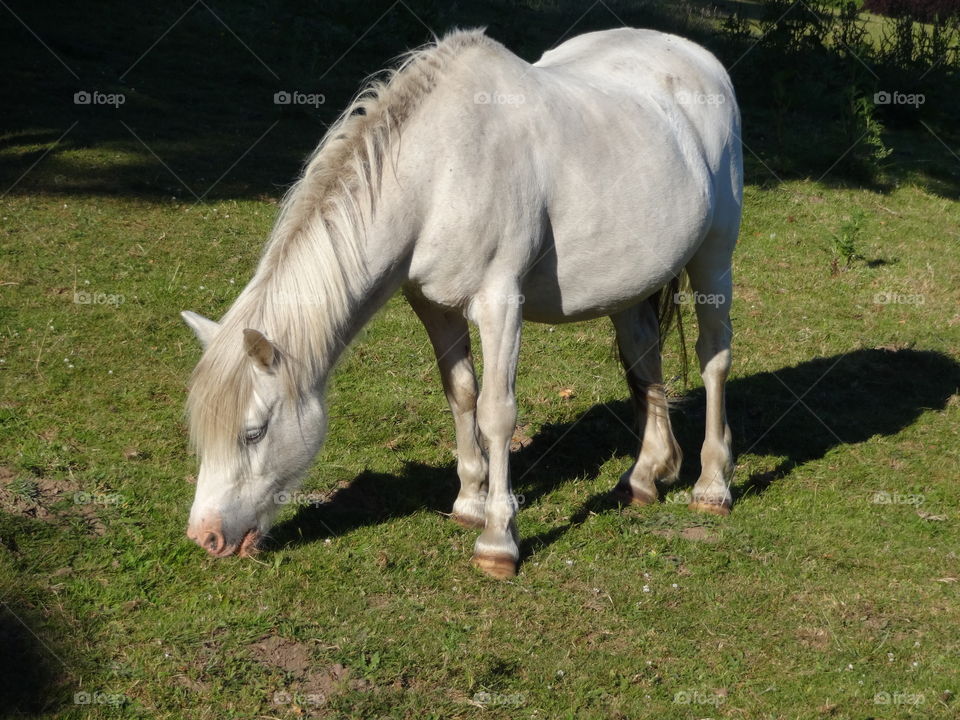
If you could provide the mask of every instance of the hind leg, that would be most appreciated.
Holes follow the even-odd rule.
[[[730,249],[733,243],[719,242],[710,243],[710,239],[688,265],[687,270],[690,278],[699,328],[699,334],[696,347],[706,394],[706,418],[705,437],[701,452],[701,474],[694,488],[690,509],[724,515],[729,513],[732,501],[730,490],[734,467],[731,433],[726,417],[725,404],[725,385],[732,362],[731,348],[732,332],[729,313],[732,299],[732,277],[730,267]]]
[[[672,431],[662,380],[658,319],[654,306],[649,300],[611,316],[615,329],[620,356],[633,401],[636,415],[635,426],[640,443],[637,460],[622,476],[614,492],[623,501],[638,504],[648,504],[656,501],[658,496],[657,483],[671,484],[676,478],[681,464],[682,455]]]

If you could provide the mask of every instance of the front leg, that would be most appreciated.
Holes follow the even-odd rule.
[[[479,443],[476,416],[478,390],[470,346],[471,340],[468,325],[461,313],[443,308],[431,303],[411,289],[404,294],[426,329],[435,353],[445,394],[453,416],[456,431],[458,476],[460,480],[460,490],[453,506],[452,519],[464,527],[479,528],[484,527],[484,508],[487,489],[487,464]]]
[[[511,488],[509,462],[510,446],[516,422],[515,382],[520,343],[522,321],[518,290],[514,288],[497,288],[475,298],[473,309],[480,333],[484,364],[482,387],[478,402],[478,423],[486,444],[488,461],[488,491],[485,507],[485,528],[476,541],[473,563],[484,572],[494,577],[503,578],[515,575],[519,556],[518,539],[515,522],[518,505]]]

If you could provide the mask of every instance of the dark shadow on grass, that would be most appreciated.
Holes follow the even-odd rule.
[[[334,492],[326,503],[303,506],[293,518],[280,523],[271,531],[267,547],[293,545],[334,537],[357,528],[412,514],[425,509],[448,514],[458,491],[458,481],[454,464],[434,467],[415,462],[406,462],[401,476],[365,471],[356,476],[349,484]]]
[[[875,436],[892,436],[909,426],[927,410],[942,410],[960,387],[960,364],[944,354],[930,351],[865,349],[829,357],[813,359],[791,367],[732,380],[727,386],[728,418],[734,438],[734,454],[771,457],[774,468],[747,476],[735,475],[733,484],[734,512],[737,499],[748,493],[760,493],[799,466],[823,457],[832,449],[842,446],[853,447]],[[684,451],[684,464],[674,489],[691,488],[699,475],[699,453],[705,418],[705,399],[702,387],[686,396],[671,414],[676,437]],[[524,539],[523,557],[548,545],[592,514],[614,507],[617,503],[606,493],[598,493],[585,500],[564,525]],[[621,423],[611,419],[609,429],[618,446],[602,448],[608,454],[627,454],[632,437],[628,436]],[[625,402],[593,407],[584,417],[603,407],[624,422],[630,422],[630,404]],[[574,448],[566,443],[551,461],[553,468],[575,461]],[[551,488],[538,472],[531,472],[529,492],[532,498]],[[575,428],[564,440],[578,442]],[[619,444],[625,438],[628,446]]]
[[[0,700],[3,718],[31,717],[51,712],[62,703],[62,681],[65,670],[53,653],[52,642],[49,638],[41,640],[40,623],[35,620],[33,611],[9,597],[0,604]]]
[[[960,386],[960,364],[945,355],[932,351],[867,349],[811,360],[772,372],[734,379],[728,385],[728,413],[737,453],[772,457],[776,466],[761,474],[734,478],[734,498],[761,491],[802,464],[821,458],[838,446],[854,446],[874,436],[892,436],[912,424],[926,410],[941,410]],[[428,509],[448,513],[458,489],[454,466],[434,467],[408,462],[401,477],[364,471],[323,505],[302,508],[295,517],[277,526],[273,534],[275,544],[294,545],[344,533],[362,526]],[[564,483],[583,476],[595,476],[605,462],[614,457],[633,456],[638,447],[632,430],[632,410],[627,400],[595,405],[574,422],[543,426],[529,444],[511,456],[514,489],[528,505]],[[699,448],[702,441],[705,412],[703,389],[690,392],[672,413],[675,432],[686,458],[677,487],[691,487],[699,473]],[[562,526],[523,540],[522,556],[548,545],[591,514],[613,509],[617,502],[606,492],[588,497]]]

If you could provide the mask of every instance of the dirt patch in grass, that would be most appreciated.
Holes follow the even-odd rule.
[[[262,663],[270,665],[295,675],[302,675],[310,669],[310,647],[304,643],[275,636],[268,636],[248,647],[255,659]]]
[[[534,439],[527,434],[531,427],[528,423],[522,425],[516,425],[515,430],[511,439],[511,452],[516,452],[531,445]]]
[[[338,663],[314,670],[309,673],[301,680],[296,681],[291,687],[297,693],[317,699],[321,705],[335,696],[348,691],[369,691],[377,689],[366,679],[353,677],[352,670]]]
[[[665,528],[651,529],[651,533],[667,539],[673,539],[677,537],[694,542],[716,543],[719,539],[718,533],[706,527],[695,526],[684,528],[680,531],[670,528]]]
[[[0,465],[0,503],[6,511],[24,517],[53,522],[67,520],[71,518],[82,518],[91,533],[102,536],[107,528],[97,515],[96,506],[90,493],[83,493],[76,483],[66,478],[28,477],[17,473],[9,467]]]
[[[281,699],[287,697],[297,705],[324,706],[333,697],[351,691],[367,691],[376,689],[368,680],[356,677],[352,670],[339,663],[320,665],[312,661],[311,646],[302,642],[277,636],[267,636],[247,647],[256,661],[278,669],[292,676],[293,680],[286,692],[280,692],[275,696]]]
[[[823,628],[807,627],[800,627],[796,632],[796,637],[801,645],[808,648],[820,651],[826,651],[830,646],[830,636],[827,630]]]

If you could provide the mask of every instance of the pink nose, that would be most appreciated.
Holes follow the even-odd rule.
[[[207,516],[195,525],[190,525],[186,533],[188,537],[206,550],[211,556],[220,558],[229,556],[236,553],[242,557],[248,557],[257,553],[262,536],[256,527],[246,531],[239,540],[228,543],[223,531],[220,516]]]
[[[210,555],[217,556],[228,554],[225,539],[221,529],[221,523],[219,518],[205,518],[199,523],[188,527],[187,536],[207,551]]]

